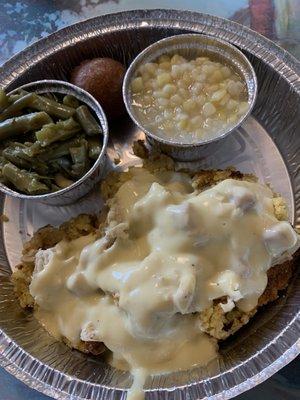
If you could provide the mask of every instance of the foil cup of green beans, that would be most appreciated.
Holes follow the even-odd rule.
[[[108,126],[105,114],[101,106],[89,93],[78,87],[66,82],[54,80],[42,80],[23,85],[7,94],[0,89],[0,190],[8,195],[24,199],[38,201],[53,205],[62,205],[72,203],[89,192],[105,173],[106,157],[106,150],[108,139]]]

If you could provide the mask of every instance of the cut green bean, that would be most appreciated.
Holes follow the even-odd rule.
[[[75,109],[79,107],[80,105],[79,101],[73,96],[71,95],[65,95],[63,99],[63,104],[67,106],[71,107]]]
[[[12,94],[8,96],[9,98],[9,103],[11,104],[28,94],[28,92],[22,89],[20,89],[16,94]]]
[[[35,142],[32,147],[28,149],[27,154],[31,156],[35,156],[38,155],[40,159],[44,161],[48,161],[59,158],[69,155],[69,148],[71,147],[80,145],[82,138],[77,136],[72,139],[65,141],[61,143],[55,143],[48,148],[46,147],[42,148],[39,142]]]
[[[70,153],[72,160],[74,164],[79,163],[85,163],[85,162],[87,158],[87,142],[84,140],[82,140],[82,142],[79,146],[75,146],[70,148]]]
[[[30,157],[34,157],[44,152],[44,149],[39,142],[38,143],[37,141],[33,143],[29,146],[25,146],[28,147],[23,151]]]
[[[0,110],[5,109],[9,104],[9,99],[4,90],[0,88]]]
[[[28,114],[13,118],[8,119],[0,123],[0,140],[2,140],[25,133],[42,128],[46,124],[52,123],[51,117],[47,113],[43,112],[37,112],[35,113]]]
[[[96,160],[99,156],[101,152],[102,146],[102,145],[99,140],[100,139],[95,139],[89,138],[88,141],[88,155],[90,159]]]
[[[86,140],[82,140],[82,144],[80,146],[72,147],[70,149],[70,153],[73,163],[72,170],[72,174],[75,176],[81,176],[86,172],[89,167],[88,153],[87,148],[87,142]]]
[[[14,102],[5,109],[0,115],[0,121],[2,121],[8,118],[14,117],[18,115],[19,111],[23,110],[25,108],[29,108],[31,104],[34,97],[34,93],[29,93],[24,96],[21,97]]]
[[[43,111],[47,112],[51,116],[63,119],[67,119],[71,117],[75,112],[75,108],[70,107],[60,103],[54,100],[38,95],[34,93],[34,98],[31,104],[30,108],[41,111]]]
[[[4,149],[2,153],[3,157],[12,163],[20,168],[28,170],[33,170],[41,174],[45,175],[50,171],[47,165],[36,157],[32,159],[26,154],[26,146],[20,143],[14,143],[14,144]]]
[[[12,94],[14,95],[10,95],[9,98],[9,104],[11,104],[23,97],[23,95],[19,94]]]
[[[36,138],[42,147],[48,146],[53,143],[59,141],[63,141],[70,138],[79,132],[80,132],[81,128],[79,124],[72,118],[55,123],[51,123],[43,126],[43,128],[36,133]]]
[[[4,157],[0,156],[0,183],[5,184],[7,184],[8,183],[6,179],[4,177],[2,173],[3,168],[8,162]]]
[[[24,192],[30,195],[40,194],[47,193],[49,190],[48,186],[41,182],[37,174],[20,169],[11,163],[7,163],[2,169],[2,173],[3,177],[13,184],[16,189],[22,192]]]
[[[31,169],[31,163],[19,157],[16,152],[12,147],[8,147],[3,150],[2,154],[6,160],[12,163],[18,167],[23,169],[27,169],[27,170]]]
[[[70,155],[70,148],[73,147],[80,146],[82,139],[82,137],[76,137],[72,139],[71,139],[60,144],[53,148],[53,149],[46,153],[41,156],[43,160],[51,160],[60,158],[64,156]]]
[[[2,170],[3,168],[8,162],[3,156],[0,156],[0,172],[2,175]]]
[[[69,144],[65,142],[60,145],[52,148],[48,150],[50,151],[45,151],[42,153],[40,153],[40,158],[45,161],[47,161],[59,158],[63,156],[65,156],[69,154]]]
[[[23,89],[19,89],[13,94],[8,95],[10,100],[10,102],[15,101],[15,99],[21,98],[22,97],[29,93],[27,90]]]
[[[102,130],[100,125],[95,119],[89,110],[87,106],[83,105],[82,105],[76,109],[75,117],[82,127],[82,128],[87,135],[90,136],[98,135],[102,133]]]

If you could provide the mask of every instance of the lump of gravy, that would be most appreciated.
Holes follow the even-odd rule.
[[[132,179],[121,186],[111,203],[105,237],[97,240],[92,234],[69,242],[62,241],[53,248],[39,251],[36,256],[36,266],[29,290],[38,305],[37,317],[47,330],[56,337],[65,337],[75,345],[79,340],[103,342],[112,353],[111,362],[113,366],[130,369],[134,376],[134,383],[129,395],[132,400],[142,397],[142,389],[146,375],[169,372],[206,364],[217,355],[217,342],[202,331],[196,314],[211,306],[214,299],[227,295],[228,303],[247,311],[254,308],[267,283],[267,271],[279,256],[291,254],[299,244],[298,236],[287,222],[279,222],[274,214],[271,190],[261,184],[228,179],[203,192],[194,191],[189,177],[182,173],[165,173],[155,176],[141,168],[136,168]]]

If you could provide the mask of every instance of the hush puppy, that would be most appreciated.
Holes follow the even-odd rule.
[[[82,88],[95,97],[103,108],[109,118],[116,118],[124,113],[125,109],[122,97],[122,85],[125,72],[125,67],[119,62],[110,58],[97,58],[84,61],[72,71],[70,82]]]

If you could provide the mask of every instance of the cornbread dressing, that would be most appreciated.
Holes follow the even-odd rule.
[[[94,233],[69,241],[62,240],[53,247],[36,252],[35,266],[29,292],[37,305],[36,316],[48,331],[57,338],[65,338],[74,347],[79,347],[80,342],[103,342],[112,352],[111,363],[115,366],[130,369],[135,377],[130,397],[138,399],[146,376],[152,373],[168,372],[205,364],[216,356],[217,347],[216,340],[206,333],[206,327],[201,315],[212,308],[215,300],[225,298],[220,306],[224,313],[229,313],[235,308],[244,314],[255,309],[267,285],[267,272],[272,266],[289,258],[299,246],[299,237],[288,222],[277,220],[274,211],[274,200],[272,190],[258,183],[231,179],[226,179],[214,186],[203,191],[195,189],[189,174],[166,171],[154,174],[142,168],[134,168],[131,178],[121,185],[109,203],[110,209],[104,236],[99,239]]]

